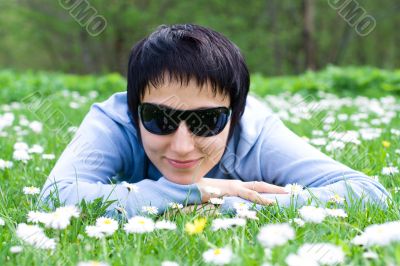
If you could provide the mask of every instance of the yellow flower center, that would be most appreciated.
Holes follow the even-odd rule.
[[[187,232],[190,234],[196,234],[200,233],[204,230],[206,223],[207,220],[204,218],[199,218],[201,219],[197,219],[192,223],[186,223],[185,228],[186,232]]]
[[[391,144],[389,141],[382,141],[382,144],[384,148],[389,148]]]
[[[221,249],[215,249],[214,251],[214,255],[220,255],[221,253]]]

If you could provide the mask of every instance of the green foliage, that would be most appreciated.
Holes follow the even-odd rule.
[[[141,39],[153,31],[161,24],[194,23],[210,27],[222,33],[234,42],[242,50],[251,71],[270,75],[295,74],[303,72],[307,69],[305,48],[303,6],[306,1],[277,0],[265,1],[252,1],[204,0],[182,1],[175,0],[163,1],[132,1],[124,0],[112,1],[100,0],[78,1],[24,0],[17,1],[0,0],[0,31],[2,38],[0,42],[0,68],[9,67],[26,70],[31,69],[53,70],[71,73],[90,73],[125,72],[130,48]],[[330,63],[342,66],[352,64],[363,65],[367,64],[387,68],[394,68],[399,65],[400,55],[398,47],[399,40],[397,30],[399,26],[400,18],[397,14],[400,6],[392,0],[375,1],[335,1],[358,3],[361,9],[377,21],[376,26],[368,36],[358,36],[354,26],[349,25],[336,9],[330,6],[331,1],[307,1],[314,9],[313,36],[315,64],[317,68],[323,68]],[[99,35],[94,37],[88,34],[85,25],[81,25],[70,15],[71,10],[62,8],[61,2],[86,2],[107,20],[107,28]]]
[[[116,73],[99,76],[89,75],[77,75],[36,71],[19,72],[8,70],[0,70],[0,97],[4,103],[5,102],[20,101],[33,93],[38,92],[44,96],[48,96],[58,94],[64,90],[75,91],[81,93],[87,93],[91,91],[95,91],[102,95],[109,95],[114,92],[126,90],[126,83],[123,77]]]
[[[256,93],[263,96],[267,94],[274,94],[284,92],[289,92],[293,93],[300,92],[314,92],[321,91],[334,93],[342,96],[361,95],[372,97],[379,97],[386,94],[400,94],[400,70],[396,70],[392,71],[379,69],[371,67],[344,67],[328,66],[325,70],[318,72],[309,71],[299,76],[287,76],[267,78],[259,74],[253,75],[251,81],[251,89]]]
[[[251,91],[261,96],[268,94],[277,94],[283,92],[298,93],[314,93],[318,91],[331,92],[342,96],[361,95],[372,97],[378,97],[388,94],[400,94],[400,70],[384,70],[371,67],[342,67],[330,66],[319,72],[314,72],[310,71],[298,76],[266,77],[260,74],[255,74],[251,76]],[[64,90],[74,91],[85,94],[95,90],[103,98],[115,92],[126,90],[126,79],[117,73],[113,73],[99,76],[93,75],[82,75],[66,74],[53,72],[33,71],[21,72],[10,70],[0,70],[0,95],[2,102],[7,103],[14,101],[20,101],[34,92],[40,92],[42,96],[59,95]]]
[[[97,217],[103,215],[112,202],[99,198],[91,202],[81,201],[79,218],[73,218],[72,222],[65,230],[56,230],[46,229],[46,235],[57,240],[57,247],[54,252],[32,248],[17,237],[15,231],[17,224],[27,222],[27,212],[37,209],[38,197],[34,195],[24,195],[21,190],[25,186],[42,186],[56,161],[43,160],[38,154],[34,154],[32,159],[26,163],[15,161],[13,168],[0,170],[0,215],[5,221],[5,225],[0,228],[0,265],[77,265],[79,261],[97,260],[107,262],[111,265],[160,265],[163,260],[177,261],[181,265],[205,265],[202,256],[203,252],[215,246],[220,247],[227,246],[231,247],[235,257],[231,265],[260,265],[266,262],[276,265],[286,265],[284,262],[288,255],[296,252],[302,243],[328,242],[341,246],[346,253],[346,261],[341,265],[398,265],[400,261],[400,243],[395,243],[385,246],[373,246],[367,250],[377,252],[379,259],[369,260],[363,257],[364,248],[350,243],[366,226],[400,219],[399,207],[400,193],[396,192],[400,185],[399,174],[389,175],[381,175],[382,168],[391,164],[399,168],[398,135],[392,134],[390,130],[400,128],[400,120],[397,115],[389,124],[380,125],[384,132],[380,138],[364,141],[358,148],[348,142],[346,149],[333,152],[321,149],[335,159],[369,175],[379,175],[380,182],[386,187],[393,198],[386,210],[368,203],[363,209],[357,200],[351,204],[330,203],[330,207],[345,208],[348,218],[329,218],[319,224],[306,223],[304,227],[293,225],[296,231],[296,238],[288,243],[273,249],[271,259],[267,258],[264,249],[256,239],[260,229],[264,224],[287,222],[291,219],[298,217],[298,209],[294,204],[285,209],[279,206],[268,206],[258,213],[259,220],[248,220],[246,227],[238,227],[227,230],[212,231],[211,223],[217,216],[198,208],[196,212],[186,213],[180,210],[165,213],[159,217],[153,217],[158,220],[167,219],[177,223],[177,230],[172,232],[159,230],[146,234],[127,234],[123,229],[124,222],[115,234],[104,239],[90,238],[85,231],[86,225],[93,225]],[[3,69],[0,73],[0,92],[1,102],[0,111],[4,107],[3,103],[20,102],[22,99],[38,91],[52,101],[48,108],[64,111],[66,120],[71,122],[71,126],[78,126],[90,104],[108,97],[114,92],[126,90],[126,80],[118,74],[112,74],[101,76],[83,76],[49,72],[20,72]],[[286,91],[292,93],[323,92],[334,92],[355,97],[361,94],[381,96],[386,93],[399,94],[399,71],[386,71],[368,67],[358,68],[353,67],[341,68],[332,66],[320,72],[308,72],[300,76],[266,78],[258,74],[252,76],[252,91],[262,96]],[[14,127],[6,127],[7,137],[0,137],[1,159],[12,160],[14,143],[23,140],[31,146],[35,144],[43,145],[46,152],[54,153],[58,158],[68,143],[57,142],[53,126],[60,123],[55,116],[44,119],[23,107],[8,110],[18,118],[25,116],[29,121],[38,120],[45,123],[43,132],[36,134],[31,132],[23,137],[17,134]],[[303,119],[297,123],[284,121],[296,134],[313,139],[312,130],[323,130],[322,125],[315,126],[312,119]],[[207,224],[203,234],[190,236],[185,231],[185,224],[200,216],[207,216]],[[88,99],[77,109],[69,108],[69,103],[77,100],[72,93],[63,95],[63,90],[79,92],[78,98],[96,90],[100,97]],[[356,106],[346,107],[332,111],[336,114],[358,115],[361,111]],[[360,130],[353,121],[341,122],[341,130]],[[15,255],[9,249],[16,245],[23,245],[23,252]],[[355,158],[362,156],[362,165],[354,164]],[[390,147],[382,147],[382,140],[391,142]],[[329,135],[329,130],[325,130],[323,137]],[[60,202],[55,201],[52,205],[59,206]],[[365,121],[371,123],[372,116]],[[72,139],[72,132],[67,138]]]

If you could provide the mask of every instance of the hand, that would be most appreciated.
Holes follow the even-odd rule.
[[[231,180],[219,179],[205,178],[205,177],[196,183],[202,195],[202,203],[208,202],[210,198],[214,197],[227,196],[236,196],[253,202],[258,204],[267,205],[273,204],[276,202],[274,200],[263,198],[259,193],[283,194],[287,194],[283,187],[275,185],[260,181],[254,181],[244,182],[240,180]],[[210,192],[209,187],[216,189],[220,191],[220,195],[216,195]]]

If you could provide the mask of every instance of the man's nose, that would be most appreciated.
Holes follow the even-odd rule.
[[[173,133],[171,141],[171,149],[178,154],[183,155],[192,151],[195,147],[195,142],[193,136],[193,135],[186,125],[187,124],[183,121],[182,121],[179,126],[177,130]]]

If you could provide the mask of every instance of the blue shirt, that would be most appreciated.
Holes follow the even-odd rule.
[[[42,199],[47,200],[51,192],[58,196],[60,200],[66,204],[77,204],[83,199],[90,201],[103,196],[103,200],[116,200],[107,209],[107,215],[114,215],[116,206],[124,208],[129,217],[140,214],[142,206],[156,206],[161,213],[173,202],[187,204],[201,204],[201,193],[196,185],[180,185],[167,180],[146,156],[143,147],[139,141],[132,117],[128,109],[126,91],[112,95],[107,101],[93,104],[70,143],[57,161],[41,191]],[[328,201],[335,194],[345,198],[361,199],[363,203],[371,200],[384,205],[388,193],[380,183],[328,157],[288,129],[277,116],[270,112],[263,103],[254,96],[249,95],[246,102],[245,112],[236,126],[233,134],[219,163],[207,173],[206,177],[224,179],[239,179],[245,181],[261,181],[282,186],[295,183],[302,185],[307,189],[297,197],[296,204],[306,204],[310,199],[312,203]],[[276,200],[280,206],[288,206],[291,201],[291,194],[263,194],[263,196]],[[225,197],[225,202],[222,207],[223,212],[231,210],[234,202],[247,201],[237,197]],[[120,182],[134,183],[137,189],[130,190]]]

